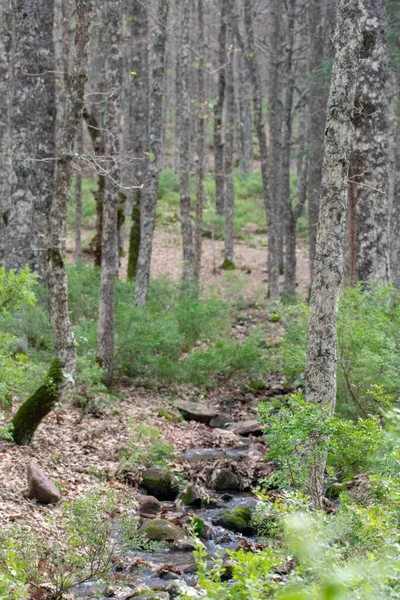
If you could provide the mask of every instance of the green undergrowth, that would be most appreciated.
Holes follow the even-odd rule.
[[[263,355],[261,334],[256,331],[243,343],[236,342],[229,335],[234,316],[231,304],[212,295],[198,298],[195,294],[183,290],[180,284],[167,277],[152,279],[147,306],[138,309],[133,304],[134,284],[117,280],[116,285],[115,349],[115,376],[127,376],[147,386],[156,386],[161,382],[213,385],[221,379],[225,380],[238,372],[254,378],[268,370],[268,362]],[[77,342],[78,355],[75,396],[81,406],[91,409],[98,399],[104,397],[105,389],[101,383],[102,371],[95,362],[97,337],[100,278],[100,270],[82,263],[68,268],[70,315]],[[13,386],[21,399],[30,393],[43,375],[53,355],[53,345],[47,309],[47,293],[40,285],[35,285],[36,302],[34,306],[26,304],[10,311],[6,317],[0,315],[0,326],[6,337],[4,348],[9,357],[14,340],[24,340],[24,352],[15,356],[9,366],[11,373],[16,362],[20,363],[20,381],[16,377]],[[29,365],[28,371],[24,370],[24,365]]]
[[[346,288],[340,299],[337,335],[337,415],[349,417],[361,416],[365,418],[370,413],[379,414],[382,408],[389,408],[400,396],[400,295],[393,287],[371,286],[366,291],[360,284],[353,288]],[[305,303],[292,306],[282,307],[280,311],[285,327],[285,334],[281,349],[281,358],[278,367],[282,369],[290,383],[296,381],[301,383],[304,379],[306,360],[307,326],[309,307]]]

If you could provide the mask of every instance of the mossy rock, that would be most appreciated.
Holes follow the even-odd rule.
[[[179,414],[167,409],[163,407],[160,407],[157,412],[157,416],[163,418],[167,421],[173,423],[178,423],[183,421],[183,417]]]
[[[183,505],[197,507],[197,508],[210,507],[214,507],[218,505],[217,499],[211,497],[204,488],[200,488],[190,483],[179,496],[178,503]]]
[[[162,541],[173,542],[182,540],[187,537],[185,531],[180,527],[164,519],[147,519],[138,530],[138,534],[145,534],[150,541]]]
[[[255,529],[252,518],[253,510],[250,506],[240,506],[234,509],[226,511],[220,516],[213,520],[213,524],[223,527],[231,531],[245,535],[251,535],[255,533]]]
[[[145,470],[142,476],[142,484],[148,494],[153,496],[159,500],[164,501],[164,500],[169,501],[175,500],[179,492],[179,485],[173,478],[171,471],[165,469],[155,468]]]
[[[212,489],[218,491],[239,490],[239,482],[237,477],[235,473],[229,469],[225,468],[218,468],[213,471],[211,478],[210,485]]]
[[[226,258],[220,267],[220,269],[225,270],[235,270],[236,268],[235,263],[227,259]]]
[[[346,487],[344,483],[341,483],[337,482],[332,484],[327,488],[325,496],[332,501],[338,499],[341,493],[346,490]]]

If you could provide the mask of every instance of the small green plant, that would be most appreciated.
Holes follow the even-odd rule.
[[[122,446],[119,450],[119,456],[124,470],[130,470],[133,466],[146,467],[154,466],[159,467],[163,467],[168,466],[168,462],[173,460],[175,456],[174,448],[164,440],[158,430],[153,427],[139,423],[134,423],[131,418],[127,424],[131,432],[128,445]]]

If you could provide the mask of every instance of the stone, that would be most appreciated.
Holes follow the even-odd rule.
[[[237,507],[234,509],[225,511],[219,516],[212,520],[213,525],[221,526],[231,531],[245,535],[251,535],[255,533],[255,529],[252,518],[253,510],[250,506],[243,505]]]
[[[140,495],[135,498],[139,505],[139,512],[146,514],[146,515],[155,514],[159,512],[161,508],[161,504],[154,496],[146,495]]]
[[[168,591],[171,599],[176,598],[183,596],[187,598],[191,598],[196,599],[203,597],[199,592],[182,580],[176,580],[169,583],[166,588],[166,591]]]
[[[235,565],[234,561],[230,558],[228,558],[223,561],[222,566],[223,572],[221,575],[221,581],[227,581],[233,578],[233,574]]]
[[[129,596],[129,598],[131,598],[135,600],[169,600],[170,596],[168,592],[158,591],[154,590],[156,591],[143,592],[138,595]]]
[[[40,468],[32,461],[31,461],[27,467],[28,492],[27,497],[35,500],[41,503],[49,504],[50,503],[57,503],[60,499],[60,492]]]
[[[180,412],[185,420],[192,420],[197,421],[201,423],[208,424],[212,418],[218,415],[219,411],[216,409],[203,404],[197,403],[181,400],[177,400],[174,405]]]
[[[204,488],[190,484],[189,484],[181,494],[178,499],[177,504],[183,504],[188,506],[192,506],[197,508],[217,506],[218,504],[218,500],[212,497],[210,493]]]
[[[212,472],[211,478],[210,487],[216,491],[220,491],[239,490],[239,482],[237,477],[234,472],[227,468],[217,468]]]
[[[260,425],[256,419],[250,419],[252,420],[247,420],[240,423],[233,428],[233,432],[238,435],[244,436],[246,437],[250,435],[259,436],[263,435],[263,430]]]
[[[210,427],[215,428],[222,428],[226,425],[232,423],[232,417],[226,413],[220,413],[210,419],[209,424]]]
[[[180,527],[164,519],[157,519],[149,519],[144,521],[138,531],[139,534],[145,534],[150,541],[163,541],[174,542],[185,539],[187,537],[185,531]]]
[[[166,469],[155,468],[151,468],[144,471],[142,475],[142,484],[148,494],[153,496],[157,499],[163,501],[174,501],[179,492],[179,484],[174,480],[170,471]]]

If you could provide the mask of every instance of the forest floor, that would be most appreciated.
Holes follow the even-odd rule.
[[[233,423],[255,418],[257,405],[273,396],[283,397],[287,392],[284,379],[278,374],[272,373],[265,379],[262,391],[251,391],[245,388],[237,378],[206,391],[188,386],[157,387],[153,390],[137,387],[126,381],[117,381],[115,388],[116,396],[93,415],[85,413],[72,402],[54,411],[40,426],[30,447],[20,447],[0,440],[0,524],[25,523],[49,536],[54,535],[54,526],[49,525],[48,515],[61,517],[60,505],[41,505],[25,497],[27,464],[32,460],[60,487],[62,500],[70,500],[98,491],[113,489],[120,493],[122,500],[128,496],[135,498],[139,488],[122,477],[118,449],[128,442],[130,434],[128,421],[156,427],[168,443],[174,447],[177,457],[171,464],[176,474],[184,473],[186,479],[207,486],[213,470],[221,465],[231,467],[238,476],[242,489],[249,489],[250,484],[259,478],[266,477],[272,468],[264,460],[267,449],[263,436],[245,438],[225,429],[214,429],[199,422],[183,420],[173,423],[158,415],[161,408],[174,411],[173,402],[178,399],[197,400],[230,415]],[[269,316],[265,308],[267,248],[253,242],[238,241],[236,248],[237,271],[246,278],[237,293],[242,301],[232,332],[233,336],[244,339],[256,322],[266,324]],[[179,279],[182,265],[180,237],[172,231],[161,230],[156,232],[152,263],[152,276],[168,273],[175,279]],[[223,259],[223,242],[204,239],[202,283],[222,292],[224,272],[218,268]],[[217,456],[209,460],[192,463],[185,460],[184,452],[203,448],[247,450],[239,459]],[[305,295],[308,283],[308,260],[302,247],[297,251],[299,292]],[[280,341],[283,331],[281,323],[268,323],[267,331],[268,341]],[[125,277],[127,258],[121,260],[120,276]]]

